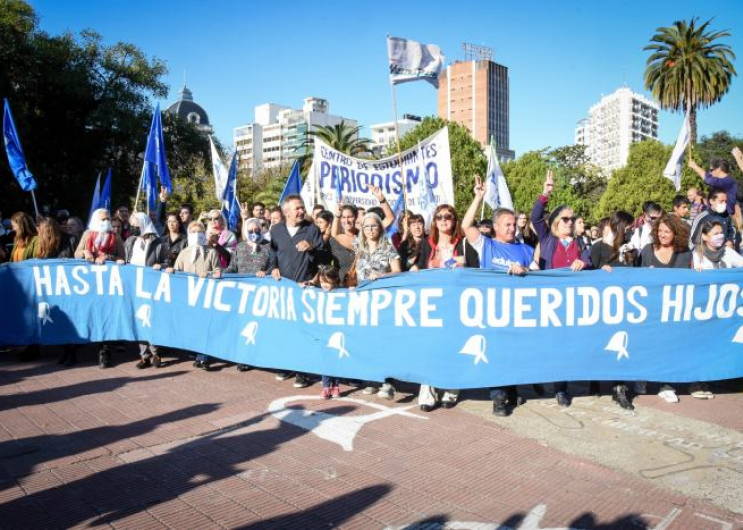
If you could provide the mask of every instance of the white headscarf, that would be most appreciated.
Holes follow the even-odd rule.
[[[97,234],[94,243],[94,248],[99,248],[103,243],[105,238],[107,238],[112,229],[110,220],[105,222],[101,220],[103,213],[110,213],[106,208],[95,209],[90,219],[88,229]]]
[[[136,223],[139,228],[139,236],[143,237],[151,234],[158,238],[159,234],[157,230],[149,216],[142,212],[135,212],[130,216],[136,218]]]

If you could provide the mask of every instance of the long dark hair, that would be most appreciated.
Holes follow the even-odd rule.
[[[614,240],[609,260],[609,263],[616,261],[620,255],[620,248],[625,244],[625,235],[627,228],[632,226],[634,219],[632,215],[625,211],[617,211],[612,214],[609,221],[609,226],[614,235]]]
[[[425,230],[425,221],[422,215],[418,214],[408,214],[407,223],[408,232],[405,241],[407,249],[407,254],[406,259],[409,259],[413,256],[420,256],[421,244],[426,237]],[[424,225],[424,232],[421,241],[416,241],[412,234],[410,232],[410,225],[414,223],[420,223]],[[402,217],[404,223],[404,216],[403,218]]]

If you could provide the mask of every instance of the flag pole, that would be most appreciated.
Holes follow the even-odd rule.
[[[395,85],[390,78],[390,83],[392,94],[394,124],[398,162],[402,178],[403,188],[404,204],[403,204],[405,213],[404,217],[406,227],[407,225],[408,216],[407,185],[407,176],[404,170],[401,153],[397,108]]]
[[[144,175],[144,164],[146,164],[146,160],[143,164],[143,166],[138,186],[135,201],[134,207],[134,211],[136,212],[142,186]]]
[[[31,194],[34,207],[35,213],[37,220],[39,217],[39,212],[36,199],[35,196],[34,190],[31,190]]]

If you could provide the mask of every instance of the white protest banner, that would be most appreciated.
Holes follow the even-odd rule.
[[[389,203],[394,205],[406,184],[407,190],[407,206],[410,211],[418,214],[429,199],[424,196],[429,188],[436,204],[446,203],[453,204],[454,199],[448,129],[444,128],[414,147],[397,155],[378,160],[371,160],[352,157],[334,149],[315,137],[313,170],[306,182],[313,179],[316,192],[310,184],[303,189],[303,197],[308,204],[308,197],[314,196],[332,212],[338,203],[351,203],[368,209],[379,204],[371,190],[376,186],[380,187]],[[418,184],[421,178],[427,178],[428,187]],[[400,159],[404,170],[400,171]]]

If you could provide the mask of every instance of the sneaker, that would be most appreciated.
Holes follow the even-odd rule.
[[[328,387],[323,387],[321,393],[321,398],[326,399],[330,399],[331,397],[331,389]]]
[[[663,399],[668,403],[678,403],[679,401],[674,388],[669,385],[662,385],[658,394],[659,397]]]
[[[237,366],[237,370],[241,372],[244,372],[252,370],[252,368],[250,365],[242,364],[238,364]]]
[[[102,348],[99,352],[99,364],[100,368],[104,369],[109,367],[110,365],[110,355],[107,349],[106,348]]]
[[[390,383],[384,383],[378,392],[378,396],[389,400],[394,399],[395,389]]]
[[[288,379],[292,377],[294,374],[290,372],[279,372],[275,375],[275,379],[278,381],[283,381]]]
[[[509,415],[509,411],[508,411],[506,399],[503,397],[499,396],[493,399],[493,414],[500,417],[505,417]]]
[[[141,359],[137,364],[136,362],[136,368],[139,369],[143,369],[148,367],[152,364],[151,363],[149,358],[145,359]]]
[[[570,399],[567,393],[565,392],[559,392],[555,395],[557,403],[560,407],[565,408],[569,407],[570,405]]]
[[[193,367],[196,368],[201,368],[202,366],[202,365],[201,361],[197,360],[196,359],[193,363]]]
[[[205,371],[210,371],[212,370],[210,362],[204,361],[202,361],[201,364],[201,368]]]
[[[432,412],[434,408],[432,405],[423,404],[419,406],[419,409],[423,412],[427,412],[425,413]]]
[[[301,375],[296,375],[295,381],[293,385],[295,389],[296,388],[304,388],[309,386],[309,383],[305,377]]]
[[[339,386],[336,385],[331,387],[331,397],[334,398],[339,398],[340,396],[340,391]]]
[[[690,385],[689,390],[689,394],[693,397],[697,399],[711,399],[715,397],[709,390],[706,384],[697,382]]]
[[[363,389],[362,394],[367,395],[372,395],[378,392],[379,388],[372,386],[368,386]]]
[[[628,388],[625,385],[622,384],[614,386],[612,395],[613,401],[617,403],[620,407],[626,410],[634,410],[634,407],[627,395]]]
[[[635,394],[640,395],[646,395],[647,393],[647,382],[645,381],[635,381],[633,386]]]

